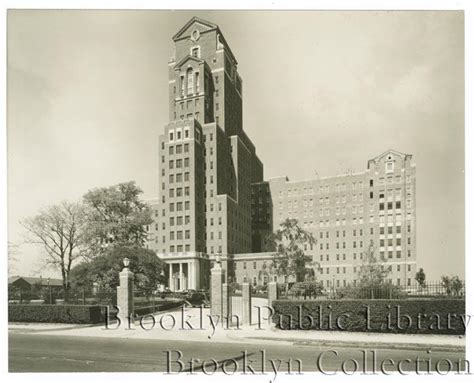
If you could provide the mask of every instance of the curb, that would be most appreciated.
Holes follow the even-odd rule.
[[[402,350],[423,350],[440,351],[465,352],[465,345],[447,345],[431,343],[422,344],[422,343],[385,342],[375,341],[376,342],[343,340],[336,341],[326,340],[307,340],[296,338],[285,338],[263,337],[245,337],[240,339],[267,341],[291,343],[293,345],[315,347],[335,347],[339,346],[359,348],[393,349]]]

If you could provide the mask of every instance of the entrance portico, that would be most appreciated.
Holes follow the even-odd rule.
[[[167,270],[168,288],[172,291],[181,291],[190,289],[197,290],[207,287],[207,281],[203,279],[203,274],[201,268],[209,268],[209,258],[207,254],[195,252],[184,252],[182,253],[174,253],[158,254],[159,258],[163,260],[167,265]]]

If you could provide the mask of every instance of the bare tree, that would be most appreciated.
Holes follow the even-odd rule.
[[[80,256],[80,247],[82,243],[83,229],[85,216],[83,206],[77,203],[63,202],[57,205],[50,206],[40,211],[37,215],[25,219],[20,222],[27,231],[26,242],[41,245],[44,249],[47,255],[46,264],[60,271],[62,276],[65,300],[68,300],[68,293],[70,285],[69,278],[70,273],[73,262]]]
[[[8,276],[12,275],[17,271],[16,266],[18,262],[18,249],[19,245],[15,243],[8,241]]]

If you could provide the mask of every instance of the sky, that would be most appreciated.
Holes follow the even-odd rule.
[[[255,144],[260,158],[264,164],[265,178],[286,175],[291,180],[328,176],[366,169],[367,160],[389,149],[411,154],[417,167],[417,262],[427,273],[427,280],[437,280],[443,274],[464,276],[464,20],[462,12],[430,11],[398,12],[388,11],[356,12],[324,11],[51,11],[9,10],[7,17],[7,91],[8,241],[19,245],[9,274],[55,276],[54,271],[41,269],[41,250],[21,244],[24,232],[18,220],[35,214],[40,208],[64,200],[78,200],[91,188],[133,180],[144,190],[144,198],[156,198],[158,191],[158,137],[168,120],[168,62],[173,52],[172,36],[194,15],[218,24],[238,61],[238,69],[243,81],[244,129]]]

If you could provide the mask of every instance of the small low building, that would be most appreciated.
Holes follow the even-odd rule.
[[[37,288],[47,287],[51,286],[51,288],[55,290],[59,290],[63,288],[62,279],[54,278],[32,277],[13,276],[8,278],[8,288],[15,288],[24,291],[24,292],[31,291]]]

